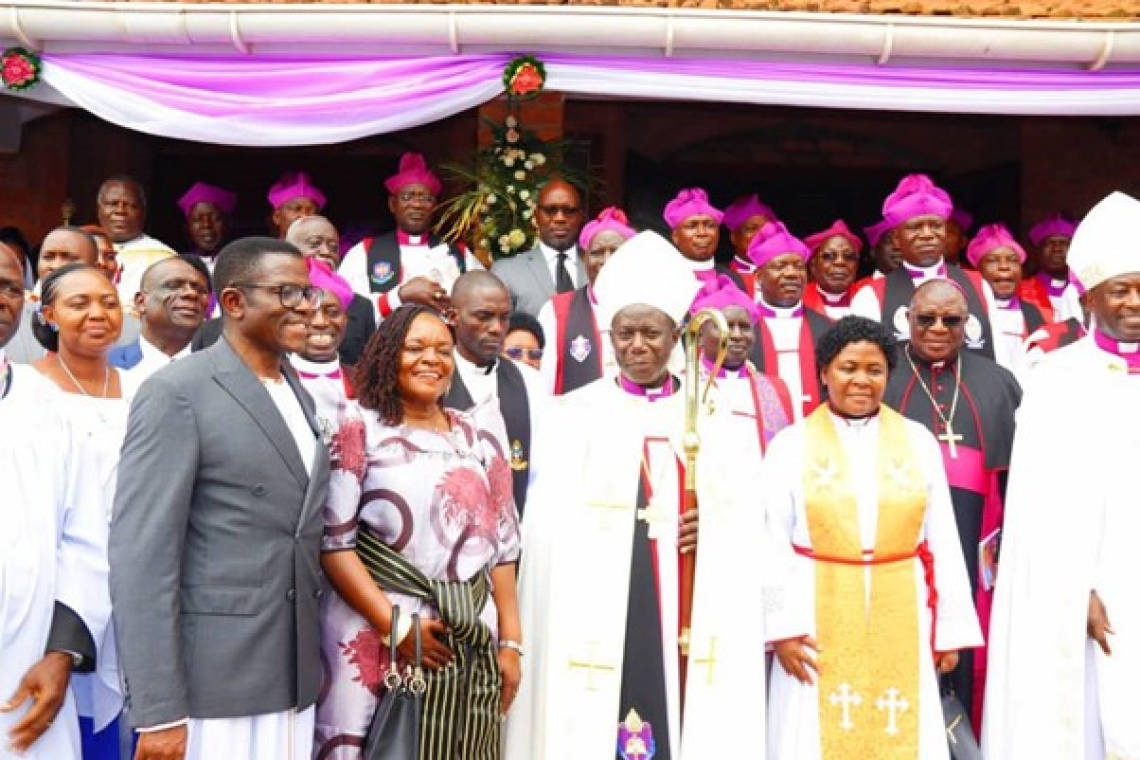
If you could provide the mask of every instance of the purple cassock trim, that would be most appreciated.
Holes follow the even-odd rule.
[[[956,446],[957,457],[950,457],[948,445],[940,441],[949,484],[949,486],[981,494],[987,493],[989,489],[989,474],[986,468],[984,455],[981,449],[960,445]]]
[[[676,381],[670,376],[665,384],[660,388],[650,389],[639,385],[628,379],[624,375],[618,374],[618,380],[619,386],[628,394],[633,396],[642,397],[651,402],[672,396],[676,391]]]
[[[1039,281],[1045,289],[1051,298],[1060,298],[1069,284],[1068,280],[1055,281],[1048,273],[1041,272],[1036,275]]]
[[[903,262],[903,267],[910,275],[912,279],[920,279],[928,275],[925,269],[916,268]],[[948,274],[945,262],[944,261],[938,265],[935,276],[941,278],[947,278]]]
[[[1099,348],[1124,360],[1131,373],[1140,373],[1140,344],[1134,343],[1123,343],[1103,334],[1099,329],[1093,329],[1094,341]]]
[[[1021,305],[1019,297],[1015,296],[1005,301],[995,298],[995,302],[998,309],[1004,310],[1017,311],[1021,310]]]

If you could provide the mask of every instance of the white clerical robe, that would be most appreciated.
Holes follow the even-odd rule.
[[[758,297],[757,300],[766,308],[776,313],[776,316],[765,316],[761,317],[772,337],[777,357],[777,368],[765,367],[765,371],[778,376],[787,385],[792,401],[794,420],[802,419],[804,393],[800,351],[801,331],[804,318],[802,304],[789,308],[772,307],[765,304]]]
[[[701,522],[684,724],[681,720],[678,651],[677,539],[679,502],[677,457],[683,457],[679,441],[683,426],[683,397],[679,394],[653,402],[627,394],[611,379],[602,379],[557,400],[550,411],[560,423],[548,426],[558,434],[540,441],[541,451],[551,447],[562,466],[543,470],[523,521],[524,545],[519,587],[521,620],[528,647],[521,690],[509,716],[505,738],[505,760],[612,760],[616,755],[629,582],[639,474],[644,451],[654,496],[652,505],[666,516],[650,524],[651,537],[656,535],[670,741],[674,760],[722,757],[763,758],[764,697],[763,624],[760,559],[765,556],[761,516],[754,503],[756,466],[731,453],[735,439],[715,432],[719,420],[705,420],[699,471]]]
[[[1140,681],[1140,599],[1134,589],[1140,574],[1140,513],[1137,509],[1135,474],[1140,457],[1140,375],[1128,375],[1124,360],[1098,348],[1091,336],[1046,356],[1034,371],[1019,410],[1006,503],[1004,535],[991,623],[989,666],[983,726],[983,750],[989,759],[1030,758],[1037,760],[1133,760],[1140,758],[1140,725],[1135,688]],[[1089,596],[1094,589],[1100,595],[1115,633],[1108,638],[1114,654],[1106,657],[1085,634]],[[1057,441],[1073,443],[1058,454]]]
[[[994,337],[995,360],[998,364],[1015,373],[1025,365],[1024,348],[1027,331],[1024,314],[1016,302],[1011,309],[1009,301],[995,300],[996,307],[990,313]]]
[[[813,559],[793,553],[791,545],[812,548],[803,493],[804,471],[808,458],[805,423],[798,423],[778,434],[768,449],[760,478],[762,498],[773,543],[783,555],[783,567],[771,573],[776,588],[768,595],[768,640],[777,641],[804,635],[817,636],[815,618],[815,565]],[[926,475],[926,512],[923,535],[933,555],[938,598],[935,648],[941,652],[980,646],[983,640],[970,590],[939,445],[926,428],[909,420],[903,420],[921,471]],[[777,660],[772,666],[768,723],[768,758],[775,760],[821,760],[818,686],[803,684],[786,673]],[[861,538],[864,549],[874,549],[878,525],[878,417],[850,423],[832,416],[853,477]],[[939,689],[930,647],[931,629],[926,582],[921,560],[913,559],[920,634],[919,760],[947,760],[948,754]]]
[[[460,275],[459,269],[446,244],[430,246],[428,235],[406,235],[406,242],[400,243],[400,285],[418,276],[424,276],[437,282],[449,293],[455,281]],[[379,309],[378,294],[372,292],[368,262],[368,249],[365,244],[370,238],[355,245],[343,256],[337,272],[349,283],[355,293],[368,299],[373,306],[377,322],[383,319]],[[484,268],[482,262],[472,253],[467,251],[464,258],[465,272]],[[390,306],[395,309],[398,305],[398,286],[389,291]]]
[[[56,600],[78,613],[97,643],[103,640],[110,616],[106,550],[108,529],[104,505],[80,478],[76,462],[81,455],[79,442],[57,402],[61,392],[32,368],[13,365],[13,383],[7,396],[0,403],[0,429],[7,432],[0,440],[0,480],[4,494],[0,501],[0,693],[6,701],[15,691],[23,675],[43,656]],[[70,688],[65,703],[51,726],[21,760],[78,760],[80,753],[76,703]],[[26,714],[30,701],[11,713],[0,713],[0,760],[17,758],[8,747],[8,730]]]

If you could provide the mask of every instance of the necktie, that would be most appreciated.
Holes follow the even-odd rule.
[[[557,254],[556,275],[556,291],[559,293],[565,293],[575,290],[574,282],[567,267],[567,260],[568,256],[565,252]]]

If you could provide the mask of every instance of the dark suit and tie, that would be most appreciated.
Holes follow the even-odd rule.
[[[587,283],[584,261],[575,247],[567,251],[568,258],[565,263],[556,261],[553,270],[542,247],[537,247],[510,258],[497,260],[490,270],[507,286],[515,310],[536,316],[543,305],[559,292],[569,292]],[[559,288],[557,280],[567,277],[573,278]],[[564,265],[565,269],[558,271]]]

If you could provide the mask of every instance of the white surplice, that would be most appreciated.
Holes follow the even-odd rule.
[[[765,316],[761,318],[771,334],[777,357],[777,367],[765,367],[765,371],[779,377],[787,386],[792,402],[792,409],[795,421],[803,418],[804,393],[800,352],[801,332],[804,318],[802,304],[788,308],[775,307],[767,304],[757,295],[757,302],[776,313],[774,317]]]
[[[815,567],[813,559],[793,553],[791,546],[812,547],[803,495],[804,468],[808,458],[805,423],[798,423],[778,434],[769,447],[760,478],[762,497],[774,545],[780,546],[783,568],[771,572],[777,590],[769,594],[767,632],[771,642],[804,635],[817,636],[815,617]],[[940,652],[980,646],[983,639],[970,590],[939,445],[925,426],[903,419],[920,471],[925,474],[927,503],[923,535],[933,555],[938,596],[936,646]],[[769,697],[768,760],[821,760],[818,685],[804,685],[786,673],[778,662],[773,662]],[[879,418],[849,422],[831,416],[847,458],[854,488],[863,548],[874,549],[878,525],[878,448]],[[919,680],[921,713],[919,723],[919,760],[947,760],[948,752],[938,685],[930,647],[931,629],[926,581],[920,559],[913,559],[919,616],[920,655]]]
[[[987,759],[1028,758],[1035,760],[1140,760],[1140,723],[1135,689],[1140,681],[1140,599],[1134,589],[1140,574],[1140,521],[1134,476],[1140,457],[1140,376],[1128,374],[1123,360],[1100,349],[1090,336],[1046,356],[1037,366],[1019,409],[1006,503],[1004,535],[991,624],[989,666],[983,726],[983,749]],[[1105,657],[1085,634],[1089,595],[1094,589],[1103,601],[1115,634],[1108,637],[1114,654]],[[1057,441],[1072,442],[1059,452]]]
[[[754,499],[757,465],[732,452],[737,441],[712,419],[704,420],[699,474],[701,522],[684,726],[680,719],[676,543],[679,505],[677,458],[682,458],[683,398],[680,394],[653,402],[627,394],[611,379],[602,379],[559,399],[552,408],[557,436],[541,440],[539,450],[553,450],[561,466],[542,471],[522,524],[524,540],[519,587],[521,620],[528,649],[521,690],[509,717],[505,739],[506,760],[612,760],[616,753],[629,583],[639,475],[645,442],[655,509],[663,510],[666,519],[649,527],[656,538],[662,614],[663,655],[673,757],[697,760],[716,757],[763,758],[764,702],[763,619],[760,560],[764,555],[762,517]],[[734,727],[748,727],[745,740]]]
[[[78,613],[97,643],[102,641],[111,614],[107,577],[107,524],[105,508],[96,494],[80,477],[80,441],[59,406],[60,391],[30,367],[13,366],[13,383],[7,396],[0,403],[0,430],[7,432],[0,441],[0,481],[3,491],[0,508],[0,692],[5,700],[14,693],[22,676],[43,656],[56,600]],[[70,688],[65,703],[52,725],[21,760],[68,760],[79,758],[79,734],[75,700]],[[11,713],[0,713],[0,759],[16,758],[7,745],[7,731],[25,715],[30,701]]]

